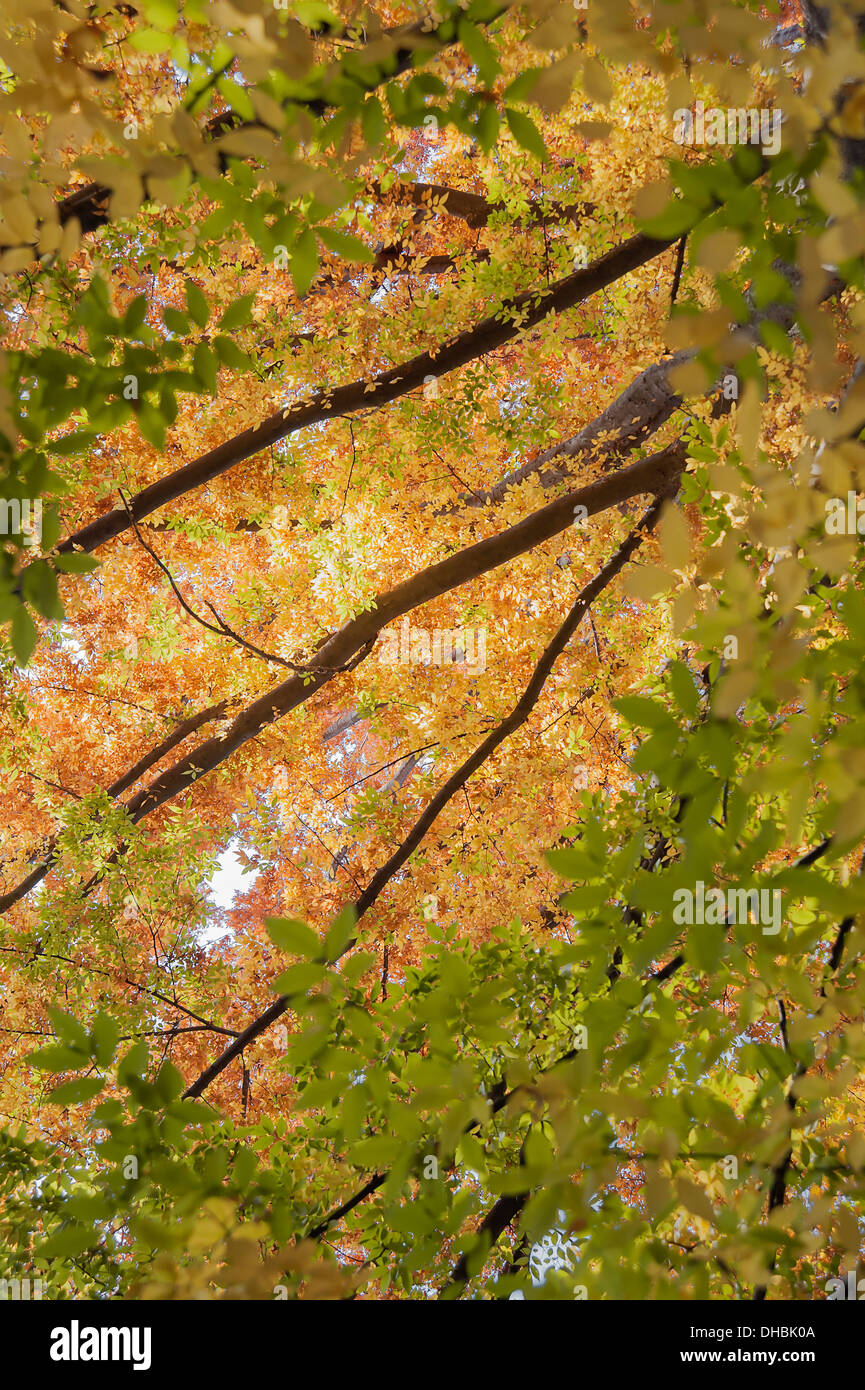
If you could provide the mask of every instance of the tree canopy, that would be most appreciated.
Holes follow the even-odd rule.
[[[359,4],[352,0],[25,0],[0,22],[0,530],[0,768],[0,1278],[42,1278],[51,1298],[813,1299],[858,1259],[864,1178],[865,606],[858,492],[865,488],[865,4],[680,0],[476,0]]]

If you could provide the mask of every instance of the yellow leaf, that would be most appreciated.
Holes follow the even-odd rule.
[[[662,553],[666,564],[673,570],[682,570],[689,564],[691,547],[689,530],[681,511],[674,503],[668,503],[664,509],[659,528]]]
[[[626,591],[633,596],[644,600],[648,600],[667,590],[672,586],[673,578],[668,572],[659,566],[652,564],[646,564],[633,567],[628,573],[625,582]]]
[[[583,65],[583,85],[586,93],[594,103],[605,105],[610,101],[613,95],[613,87],[609,77],[603,65],[596,58],[588,58]]]
[[[698,265],[714,272],[724,271],[743,245],[741,239],[735,232],[725,229],[708,235],[700,244],[695,258]]]
[[[712,1225],[716,1224],[716,1215],[713,1207],[702,1188],[695,1183],[684,1177],[680,1176],[675,1183],[679,1199],[689,1212]]]
[[[758,388],[752,379],[746,385],[745,390],[734,413],[734,424],[741,454],[746,464],[755,462],[760,434],[762,418],[762,408]]]

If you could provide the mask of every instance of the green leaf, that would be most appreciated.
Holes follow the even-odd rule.
[[[348,1157],[351,1163],[362,1168],[375,1168],[390,1164],[397,1158],[404,1146],[403,1140],[389,1135],[381,1135],[362,1140],[351,1147]]]
[[[64,1106],[70,1106],[79,1104],[94,1098],[104,1087],[104,1079],[100,1077],[78,1078],[70,1080],[53,1089],[46,1097],[48,1103]]]
[[[213,339],[212,347],[219,360],[230,369],[241,372],[250,372],[253,368],[253,360],[239,348],[233,340],[223,335],[218,335]]]
[[[569,879],[581,879],[585,877],[586,867],[586,859],[584,854],[578,850],[563,848],[556,848],[546,851],[544,857],[557,874]]]
[[[311,229],[307,228],[296,241],[291,255],[290,270],[297,294],[301,298],[306,295],[317,272],[319,263],[316,237]]]
[[[203,1100],[181,1099],[170,1103],[166,1108],[166,1113],[173,1118],[179,1119],[186,1124],[201,1125],[211,1118],[216,1118],[216,1112]]]
[[[699,698],[693,677],[685,664],[677,660],[670,663],[669,674],[673,695],[677,705],[688,718],[695,718],[699,711]]]
[[[193,368],[209,391],[211,395],[215,397],[218,391],[218,359],[209,344],[199,343],[193,354]]]
[[[769,350],[785,358],[789,359],[793,357],[793,346],[788,335],[779,324],[767,319],[760,322],[759,327],[760,335],[764,343]]]
[[[19,666],[24,667],[29,661],[37,642],[37,631],[32,618],[25,605],[21,604],[16,610],[12,620],[10,636],[14,653]]]
[[[288,953],[313,959],[321,956],[323,944],[320,938],[308,925],[297,919],[273,917],[265,919],[265,926],[269,936],[280,949]]]
[[[475,65],[482,80],[487,87],[491,87],[495,78],[502,70],[494,51],[483,35],[480,29],[462,16],[458,22],[457,31],[460,42]]]
[[[305,994],[309,989],[323,981],[327,974],[326,968],[322,965],[310,962],[304,962],[295,965],[275,979],[272,987],[276,993],[289,995],[298,994]]]
[[[123,1057],[117,1069],[117,1079],[120,1085],[126,1086],[130,1081],[143,1076],[147,1068],[149,1060],[149,1052],[145,1042],[139,1041],[132,1046]]]
[[[687,960],[693,963],[697,970],[710,975],[717,970],[725,944],[725,927],[710,924],[690,926],[685,951]]]
[[[252,320],[252,307],[256,298],[255,292],[239,297],[225,312],[219,320],[219,328],[224,332],[235,330],[247,326]]]
[[[475,124],[475,135],[478,142],[486,154],[490,151],[498,138],[500,123],[498,112],[495,106],[491,103],[483,106]]]
[[[549,70],[545,68],[528,68],[523,71],[511,82],[505,88],[503,92],[503,98],[509,101],[526,101]]]
[[[378,957],[367,951],[355,951],[341,968],[341,976],[350,984],[355,984],[369,969],[378,964]]]
[[[113,1059],[116,1050],[119,1034],[119,1030],[113,1018],[103,1013],[99,1013],[94,1020],[90,1032],[90,1044],[94,1058],[101,1066],[108,1066]]]
[[[221,77],[218,83],[218,89],[233,110],[245,121],[251,121],[255,119],[255,108],[245,88],[228,77]]]
[[[62,619],[63,610],[57,590],[57,577],[47,560],[31,560],[21,577],[21,588],[26,600],[34,606],[36,611],[49,619]]]
[[[172,36],[154,29],[136,29],[129,35],[128,40],[131,47],[141,52],[150,53],[157,53],[169,50],[172,43]]]
[[[64,611],[59,596],[56,575],[47,560],[37,560],[29,564],[23,572],[22,581],[22,590],[25,597],[44,618],[51,620],[63,619]]]
[[[90,573],[99,568],[100,562],[90,555],[80,552],[71,552],[54,557],[53,562],[56,568],[63,573],[80,574]]]
[[[505,111],[505,115],[508,126],[514,138],[520,146],[536,156],[539,160],[544,161],[548,159],[548,153],[541,135],[531,118],[509,106]]]
[[[201,289],[192,280],[187,280],[185,284],[185,293],[190,315],[195,323],[202,328],[206,328],[210,316],[210,312],[207,300]]]
[[[336,917],[327,931],[324,942],[324,952],[326,960],[333,962],[341,956],[354,936],[357,918],[357,914],[353,904],[348,904]]]
[[[670,772],[675,755],[675,749],[680,737],[680,731],[677,724],[671,720],[670,725],[652,734],[649,738],[642,740],[631,763],[631,769],[634,773],[651,772],[658,776],[659,780],[663,783],[666,775]]]
[[[316,230],[320,239],[327,248],[348,261],[370,263],[375,259],[374,254],[362,241],[348,233],[320,225]]]
[[[367,144],[372,147],[378,146],[384,137],[386,129],[385,117],[380,101],[374,96],[367,99],[362,108],[361,116],[363,135]]]
[[[188,317],[172,306],[168,306],[163,311],[163,318],[166,325],[171,332],[178,337],[185,338],[189,331],[189,321]]]
[[[180,1071],[170,1060],[166,1060],[161,1065],[153,1083],[160,1095],[167,1104],[181,1096],[186,1087],[185,1079]]]
[[[240,1148],[233,1161],[233,1177],[235,1185],[241,1189],[245,1189],[250,1185],[258,1166],[258,1160],[254,1151],[249,1148]]]
[[[674,730],[678,733],[678,726],[669,713],[655,701],[643,696],[626,696],[613,701],[613,706],[630,724],[655,730]]]
[[[55,546],[60,536],[61,524],[58,511],[55,505],[49,505],[43,513],[41,546],[44,552],[48,552]]]
[[[166,31],[173,29],[177,21],[177,0],[142,0],[140,7],[150,23]]]
[[[124,336],[131,337],[135,336],[146,320],[148,308],[148,300],[146,295],[140,295],[135,297],[127,309],[123,319],[122,330]]]
[[[116,1097],[102,1102],[92,1111],[88,1121],[88,1128],[92,1129],[113,1127],[120,1124],[125,1120],[126,1112],[122,1103]]]
[[[27,1055],[24,1060],[29,1064],[50,1072],[60,1072],[79,1069],[90,1061],[89,1051],[85,1053],[70,1046],[56,1045],[50,1045],[41,1050]]]
[[[97,437],[91,431],[81,430],[76,430],[61,437],[50,441],[46,441],[45,447],[49,449],[51,453],[63,456],[68,456],[91,448]]]
[[[647,235],[660,240],[671,240],[680,236],[691,229],[702,217],[703,211],[699,205],[687,199],[672,199],[663,212],[654,218],[638,221],[638,228]]]
[[[161,451],[165,448],[166,421],[161,411],[146,401],[141,401],[136,416],[138,427],[141,434],[156,449]]]
[[[96,1234],[90,1226],[69,1223],[36,1248],[33,1254],[37,1257],[59,1257],[76,1256],[97,1242]]]
[[[54,1031],[63,1042],[79,1050],[86,1056],[90,1056],[90,1042],[87,1030],[70,1014],[49,1005],[46,1011],[52,1024]]]
[[[672,160],[669,165],[670,173],[676,185],[690,202],[702,208],[710,206],[714,198],[714,173],[711,165],[689,165],[680,161]]]

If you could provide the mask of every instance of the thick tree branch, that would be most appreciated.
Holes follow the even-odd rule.
[[[546,467],[558,460],[600,460],[606,469],[656,433],[682,404],[682,399],[673,389],[669,380],[669,371],[693,359],[695,352],[688,349],[647,367],[593,420],[571,438],[549,448],[507,475],[491,488],[464,494],[454,504],[436,510],[435,515],[449,515],[467,509],[499,504],[509,490],[532,476],[546,491],[572,478],[572,464]]]
[[[127,804],[128,813],[137,821],[206,775],[262,730],[302,704],[331,679],[334,668],[348,669],[369,653],[380,630],[396,618],[531,549],[572,525],[575,506],[585,507],[587,517],[639,495],[654,495],[666,489],[682,470],[687,452],[681,441],[663,452],[557,499],[505,531],[462,550],[377,597],[374,606],[348,622],[320,647],[310,663],[310,674],[291,677],[246,707],[223,733],[198,746]]]
[[[572,308],[666,250],[673,243],[637,235],[588,266],[558,281],[547,291],[531,290],[516,295],[497,312],[438,347],[424,352],[372,378],[316,392],[309,398],[280,411],[142,490],[130,500],[129,510],[136,521],[210,481],[269,446],[306,427],[329,419],[387,405],[423,386],[428,379],[440,377],[512,341],[550,316]],[[130,527],[127,509],[120,506],[73,533],[57,547],[57,553],[91,551]]]
[[[664,499],[658,497],[615,554],[581,592],[563,623],[543,653],[522,696],[513,710],[482,742],[438,791],[395,853],[377,873],[354,904],[359,919],[376,900],[388,882],[409,858],[444,807],[503,741],[526,721],[535,705],[555,662],[573,635],[590,605],[620,571],[657,521]],[[289,996],[281,996],[235,1040],[187,1090],[186,1098],[199,1097],[207,1087],[246,1046],[268,1028],[289,1006]],[[343,948],[343,955],[356,943],[354,938]]]

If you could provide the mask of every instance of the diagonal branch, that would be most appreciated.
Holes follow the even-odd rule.
[[[438,21],[425,17],[416,21],[386,29],[366,48],[375,54],[364,73],[358,69],[358,58],[363,56],[364,48],[354,48],[346,57],[331,64],[318,81],[319,95],[293,95],[285,103],[286,111],[301,108],[320,118],[339,106],[346,78],[362,85],[364,91],[371,92],[380,85],[408,72],[419,58],[447,49],[457,42],[458,36],[452,17],[445,17]],[[75,219],[85,235],[109,224],[112,189],[104,184],[92,182],[69,194],[55,205],[54,213],[61,228]],[[271,127],[259,121],[244,121],[236,112],[229,110],[210,117],[202,131],[203,142],[215,148],[223,173],[227,167],[225,155],[235,153],[231,138],[251,129],[273,134]],[[489,13],[480,23],[489,25],[506,13],[513,0],[500,0],[490,6]],[[187,149],[176,154],[185,159],[193,179],[198,180],[200,170]],[[13,248],[0,244],[0,253]]]
[[[130,499],[129,508],[115,508],[67,537],[55,552],[91,551],[131,527],[130,515],[138,520],[217,477],[271,445],[304,428],[333,418],[387,405],[423,386],[428,379],[438,378],[509,343],[547,318],[579,305],[599,291],[667,250],[673,240],[658,240],[638,234],[589,265],[555,282],[548,291],[529,290],[513,296],[496,312],[445,342],[377,375],[369,381],[361,379],[343,386],[324,389],[274,414],[147,487]]]
[[[521,1213],[529,1197],[529,1192],[514,1194],[506,1194],[498,1199],[482,1221],[475,1234],[483,1240],[489,1239],[489,1249],[493,1248],[504,1231]],[[469,1278],[468,1267],[469,1258],[477,1251],[473,1249],[460,1257],[449,1278],[439,1291],[437,1298],[447,1297],[454,1290],[457,1295]]]
[[[126,976],[121,976],[119,982],[137,991],[157,999],[193,1019],[205,1030],[231,1037],[236,1037],[236,1031],[221,1025],[214,1024],[169,996],[154,988],[142,984]],[[28,964],[36,956],[42,959],[61,961],[75,968],[116,981],[118,977],[112,971],[83,962],[58,953],[46,952],[40,949],[35,951],[7,945],[0,945],[0,952],[10,953],[28,956]]]
[[[585,509],[587,518],[637,496],[662,492],[679,475],[686,459],[686,446],[681,440],[670,448],[555,500],[507,530],[465,548],[377,598],[373,607],[347,623],[322,645],[306,673],[293,676],[260,697],[237,715],[228,729],[198,745],[128,803],[127,809],[137,822],[206,775],[257,734],[312,697],[337,671],[348,672],[369,653],[380,630],[394,619],[529,550],[572,525],[577,506]],[[0,914],[26,895],[43,878],[57,858],[53,852],[30,875],[0,899]],[[181,738],[176,731],[162,747],[159,757]],[[129,773],[122,780],[120,791],[137,779]],[[149,766],[159,758],[150,754]],[[139,763],[137,776],[145,769]],[[109,787],[109,795],[119,794]]]
[[[144,774],[176,746],[207,723],[224,717],[235,701],[223,700],[184,720],[159,744],[140,759],[104,791],[108,796],[115,798],[141,778]],[[27,894],[44,878],[58,858],[58,837],[54,836],[47,843],[48,852],[40,863],[15,887],[0,897],[0,915]]]
[[[389,881],[409,858],[444,807],[503,741],[527,720],[538,699],[555,662],[567,645],[590,605],[621,570],[657,522],[665,498],[659,496],[648,509],[637,528],[631,532],[615,554],[583,589],[566,618],[542,655],[522,696],[512,711],[486,738],[441,787],[395,853],[377,873],[354,904],[358,919],[373,905]],[[187,1090],[186,1098],[197,1098],[244,1048],[288,1009],[289,996],[281,996],[233,1042]],[[342,956],[357,942],[353,937],[343,948]]]
[[[127,809],[136,821],[181,792],[218,766],[263,729],[302,704],[330,680],[335,666],[348,670],[368,655],[380,630],[396,618],[531,549],[572,525],[575,505],[585,507],[588,517],[640,494],[657,495],[679,476],[687,454],[683,443],[669,449],[557,499],[505,531],[469,546],[381,595],[371,608],[349,621],[320,647],[307,675],[291,677],[247,706],[223,733],[199,745],[130,802]]]
[[[671,386],[668,376],[671,370],[693,359],[695,351],[686,349],[646,368],[596,417],[574,436],[545,450],[489,488],[464,494],[454,503],[436,511],[434,515],[450,515],[466,509],[495,505],[502,501],[508,490],[533,476],[545,491],[567,481],[573,476],[571,460],[586,462],[596,457],[607,468],[656,433],[682,404],[682,399]],[[547,467],[559,459],[566,461],[557,467]]]

